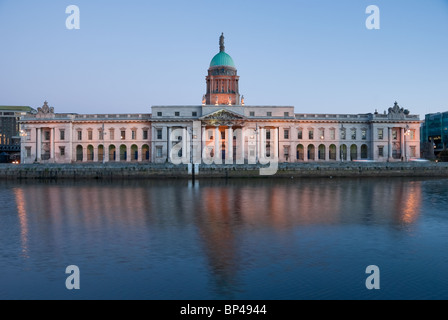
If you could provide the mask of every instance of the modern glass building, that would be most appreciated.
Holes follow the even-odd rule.
[[[0,106],[0,162],[9,162],[10,159],[16,157],[20,160],[20,143],[21,145],[20,126],[19,121],[21,116],[37,112],[33,108],[26,106]]]
[[[421,127],[421,149],[424,157],[430,159],[438,156],[440,152],[446,149],[448,141],[448,111],[443,113],[437,113],[429,114],[425,115],[425,119]]]

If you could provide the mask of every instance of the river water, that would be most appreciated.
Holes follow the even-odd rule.
[[[370,179],[344,179],[259,179],[201,180],[194,183],[186,180],[158,180],[130,181],[0,182],[0,299],[113,299],[190,300],[213,299],[221,300],[246,299],[278,300],[317,299],[448,299],[448,191],[446,179]],[[66,289],[66,266],[75,265],[79,268],[80,290]],[[374,281],[381,288],[368,290],[366,286],[366,268],[372,265],[379,267]]]

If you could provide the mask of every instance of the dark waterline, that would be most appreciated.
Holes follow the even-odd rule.
[[[52,182],[0,182],[0,238],[2,243],[0,254],[0,299],[288,299],[448,299],[448,192],[446,179],[288,179],[202,180],[195,183],[183,180]],[[76,264],[81,270],[81,291],[68,291],[65,286],[65,267]],[[381,290],[366,290],[366,270],[368,265],[376,265],[380,268]]]

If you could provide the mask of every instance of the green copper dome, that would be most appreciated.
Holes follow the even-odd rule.
[[[211,61],[210,66],[210,67],[219,66],[229,66],[235,68],[235,65],[233,60],[230,55],[229,55],[223,51],[215,55]]]
[[[224,37],[223,33],[222,33],[219,40],[220,50],[220,52],[214,56],[212,60],[211,59],[210,67],[221,66],[227,66],[235,68],[235,65],[233,60],[225,51],[224,41]]]

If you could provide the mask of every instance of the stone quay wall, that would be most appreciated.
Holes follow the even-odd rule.
[[[324,163],[314,162],[310,163],[285,163],[279,164],[276,175],[260,175],[260,165],[197,165],[194,177],[198,179],[205,178],[301,178],[324,177],[448,177],[448,163],[424,162],[371,163],[353,162]],[[0,165],[0,179],[5,180],[40,179],[149,179],[172,178],[193,179],[192,166],[184,165],[141,163],[118,163],[108,164],[89,163],[85,164],[24,164],[20,165],[4,164]]]

